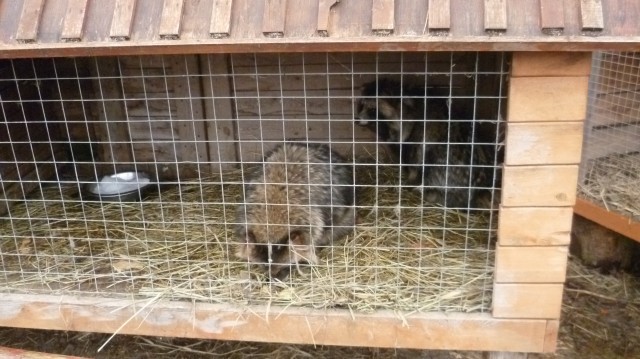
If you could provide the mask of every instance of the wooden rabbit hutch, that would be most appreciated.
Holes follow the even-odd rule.
[[[632,239],[640,242],[640,194],[636,191],[640,170],[640,112],[640,98],[639,94],[640,74],[640,54],[636,52],[600,52],[595,55],[590,83],[589,102],[583,149],[583,165],[581,169],[578,196],[575,211],[579,215]]]
[[[256,341],[511,352],[550,352],[555,351],[581,150],[592,52],[600,50],[637,51],[640,47],[640,7],[635,0],[395,0],[305,1],[249,0],[28,0],[0,2],[0,177],[0,326]],[[355,166],[358,216],[355,234],[323,250],[317,266],[306,266],[281,282],[257,280],[251,266],[232,257],[234,210],[241,201],[246,165],[257,164],[272,147],[286,141],[328,144]],[[469,147],[486,146],[494,152],[483,166],[494,180],[485,189],[491,195],[488,208],[456,211],[407,196],[418,191],[403,187],[399,169],[385,159],[384,142],[372,131],[356,123],[361,85],[385,76],[402,82],[416,79],[446,101],[449,124],[458,121],[471,131]],[[145,171],[162,185],[141,201],[106,202],[86,200],[81,194],[85,185],[110,172]],[[489,127],[489,141],[477,139]]]

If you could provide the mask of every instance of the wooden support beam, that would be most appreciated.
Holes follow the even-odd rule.
[[[559,320],[548,320],[547,325],[543,352],[550,353],[555,352],[557,345],[559,332],[559,328],[560,324]]]
[[[388,35],[393,33],[395,25],[394,18],[395,0],[373,0],[372,7],[372,30],[374,34],[381,35]]]
[[[578,198],[574,207],[575,213],[600,225],[636,241],[640,243],[640,222],[618,213],[612,212],[583,198]]]
[[[576,187],[578,175],[578,165],[563,165],[551,166],[505,166],[503,172],[502,204],[506,207],[571,206],[575,205],[576,193]]]
[[[451,25],[450,6],[450,0],[429,0],[428,7],[428,15],[427,24],[429,31],[449,31]]]
[[[503,32],[507,30],[507,0],[484,0],[484,27],[485,31]]]
[[[540,23],[542,32],[551,35],[560,35],[563,33],[565,25],[564,20],[564,8],[562,3],[560,3],[556,0],[540,0]]]
[[[493,311],[492,313],[495,318],[536,318],[559,319],[561,310],[563,290],[563,283],[543,284],[525,284],[495,283],[493,294]]]
[[[565,245],[569,245],[572,225],[573,209],[570,207],[501,207],[500,211],[498,229],[498,244],[506,246],[542,246]]]
[[[82,37],[82,33],[84,25],[87,5],[87,0],[68,0],[63,26],[61,34],[61,39],[64,41],[73,42],[80,41]]]
[[[330,11],[332,7],[341,0],[318,0],[318,10],[316,31],[318,35],[323,36],[329,36],[328,30],[329,24]]]
[[[89,359],[85,357],[72,356],[53,354],[49,353],[29,351],[20,349],[6,347],[0,346],[0,358],[7,359]]]
[[[4,293],[2,300],[3,314],[0,318],[1,326],[114,333],[214,339],[325,345],[370,346],[374,343],[379,347],[436,349],[447,350],[454,348],[462,350],[542,352],[547,326],[547,319],[494,319],[490,315],[481,313],[413,313],[402,317],[393,311],[376,311],[372,313],[360,313],[342,309],[329,309],[319,310],[307,308],[264,306],[220,305],[198,302],[149,299],[136,301],[84,296],[28,295]],[[528,292],[530,302],[545,302],[546,289],[536,293]],[[532,307],[538,308],[540,303],[533,303]]]
[[[19,42],[24,43],[32,43],[37,41],[38,32],[40,20],[44,4],[44,0],[24,0],[15,39]]]
[[[280,37],[284,36],[286,14],[287,0],[265,0],[265,3],[263,16],[262,31],[265,36],[270,37]]]
[[[581,23],[581,27],[582,31],[599,31],[603,30],[604,26],[604,22],[602,4],[602,0],[580,0]]]
[[[581,160],[581,153],[583,133],[583,121],[574,122],[551,122],[537,123],[531,122],[525,123],[509,122],[507,126],[505,162],[506,165],[533,165],[556,164],[579,164]]]
[[[543,246],[539,247],[505,246],[500,245],[496,247],[495,280],[496,283],[563,283],[566,277],[566,273],[568,250],[568,246]]]
[[[184,0],[164,0],[164,2],[159,29],[159,35],[161,39],[179,39],[181,27],[182,17],[184,6]]]
[[[232,0],[214,0],[213,3],[211,19],[209,32],[211,37],[216,38],[224,38],[230,36],[231,19],[232,9]]]
[[[116,0],[110,31],[110,38],[113,40],[121,41],[130,39],[133,22],[133,18],[136,5],[136,0]]]

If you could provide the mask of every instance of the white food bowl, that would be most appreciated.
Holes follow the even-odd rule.
[[[85,187],[84,194],[86,199],[91,200],[107,201],[112,202],[137,201],[144,197],[149,191],[155,187],[151,180],[149,175],[143,172],[120,172],[114,174],[103,176],[99,182],[88,183]]]

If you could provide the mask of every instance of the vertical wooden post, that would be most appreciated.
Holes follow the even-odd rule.
[[[559,35],[563,32],[564,28],[564,10],[563,6],[559,6],[558,1],[554,0],[540,0],[540,20],[541,28],[542,32],[553,35]]]
[[[110,30],[110,39],[121,41],[130,39],[133,22],[133,20],[136,4],[136,0],[116,0],[116,2]]]
[[[375,34],[382,35],[388,35],[394,32],[394,12],[395,4],[394,0],[373,0],[372,7],[372,30]]]
[[[581,152],[583,122],[586,115],[588,82],[591,53],[513,53],[511,81],[508,98],[507,133],[501,209],[498,236],[493,303],[493,316],[497,318],[514,318],[547,319],[549,329],[545,338],[545,350],[554,351],[557,331],[552,330],[560,315],[563,285],[565,278],[572,209],[575,199],[577,178]]]
[[[507,31],[507,0],[484,0],[484,25],[485,31]]]
[[[450,0],[429,0],[428,7],[428,16],[427,23],[429,31],[449,31],[451,22],[450,19]]]
[[[272,37],[281,37],[284,35],[286,14],[286,10],[287,0],[265,0],[265,4],[263,16],[262,31],[265,36]]]
[[[318,10],[316,32],[321,36],[329,36],[328,32],[330,11],[333,6],[339,2],[339,0],[318,0]]]

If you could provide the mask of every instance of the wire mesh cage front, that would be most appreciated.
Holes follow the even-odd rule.
[[[638,191],[640,180],[640,53],[618,52],[602,52],[594,54],[592,74],[590,80],[588,116],[586,121],[584,145],[579,195],[600,206],[636,220],[640,220],[640,195]]]
[[[1,62],[0,98],[1,112],[0,283],[3,292],[92,295],[132,298],[144,297],[192,300],[217,303],[297,305],[318,308],[340,307],[358,311],[389,309],[412,311],[489,311],[493,278],[493,251],[500,182],[501,144],[501,113],[504,107],[508,55],[501,53],[303,53],[19,60]],[[128,195],[108,192],[124,183]],[[106,192],[91,193],[96,186]]]

